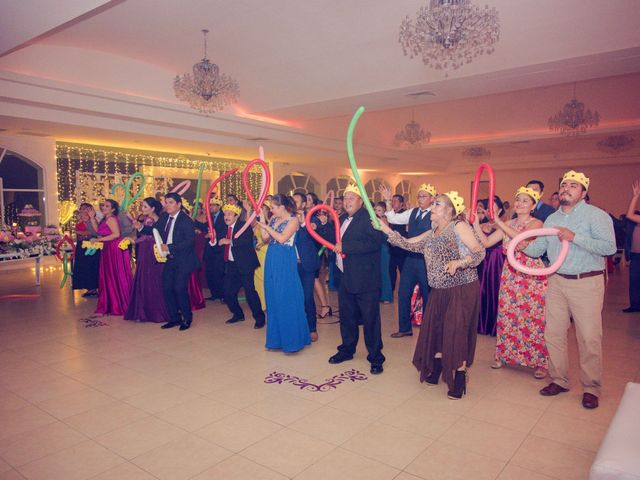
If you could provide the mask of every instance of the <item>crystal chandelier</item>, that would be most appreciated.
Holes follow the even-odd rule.
[[[472,5],[470,0],[430,0],[429,6],[420,7],[414,24],[407,15],[400,27],[399,41],[405,54],[413,58],[421,55],[424,64],[439,70],[457,69],[463,65],[469,63],[476,57],[485,53],[490,54],[494,52],[494,44],[499,40],[500,28],[498,13],[495,7],[490,8],[486,6],[482,8]]]
[[[425,132],[421,125],[414,120],[414,113],[412,110],[412,120],[403,127],[395,136],[395,144],[398,146],[407,146],[410,148],[420,148],[424,142],[424,144],[430,143],[431,136],[431,132]]]
[[[201,62],[194,64],[191,74],[177,75],[174,81],[174,89],[176,97],[180,100],[188,103],[191,107],[205,114],[214,113],[223,109],[226,105],[237,102],[239,91],[237,80],[220,73],[218,65],[211,63],[207,57],[207,36],[208,30],[203,29],[204,41],[204,57]]]
[[[597,143],[597,147],[604,152],[616,154],[626,151],[632,148],[634,144],[634,138],[624,135],[612,135],[614,136],[609,136],[605,139]]]
[[[564,105],[563,109],[553,116],[549,118],[548,123],[550,130],[554,130],[564,135],[571,136],[578,135],[586,132],[587,128],[599,125],[600,116],[597,111],[593,112],[589,109],[585,109],[584,103],[577,101],[575,92],[576,88],[574,83],[573,96],[571,101]]]

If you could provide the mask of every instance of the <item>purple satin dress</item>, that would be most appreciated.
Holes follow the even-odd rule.
[[[169,322],[170,319],[163,295],[162,273],[165,265],[156,261],[153,249],[155,243],[153,235],[140,235],[136,241],[136,268],[129,306],[124,317],[125,320],[131,320],[141,322],[153,322],[160,323]],[[151,226],[155,223],[152,218],[146,218],[143,226]]]
[[[204,271],[204,264],[203,260],[204,246],[206,240],[203,233],[196,229],[196,234],[194,248],[202,266],[197,270],[193,271],[189,280],[188,289],[192,310],[198,310],[206,307],[206,301],[203,295],[202,290],[201,272]]]
[[[486,254],[485,258],[478,268],[478,273],[481,290],[481,306],[478,330],[478,334],[496,336],[496,323],[499,303],[498,299],[501,281],[500,281],[505,260],[505,256],[503,252],[502,242],[486,249]]]
[[[101,252],[99,270],[99,295],[96,313],[110,315],[122,315],[126,312],[129,303],[132,284],[132,276],[129,251],[120,249],[118,245],[122,238],[104,242]],[[104,219],[99,225],[98,230],[99,236],[107,236],[113,233]]]

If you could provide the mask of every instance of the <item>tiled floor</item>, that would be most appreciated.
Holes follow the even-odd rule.
[[[42,287],[35,288],[30,270],[0,272],[0,479],[66,480],[227,479],[424,479],[584,479],[616,407],[626,381],[640,381],[640,316],[619,313],[626,304],[626,271],[613,274],[607,294],[605,313],[605,386],[600,408],[591,412],[580,407],[575,340],[570,341],[574,386],[571,393],[548,399],[536,393],[544,383],[517,369],[490,370],[494,339],[479,336],[476,363],[471,371],[468,395],[460,401],[447,400],[445,385],[431,388],[421,385],[410,362],[416,337],[394,340],[387,336],[396,328],[396,305],[382,306],[386,362],[384,375],[371,377],[362,347],[353,362],[335,366],[326,363],[339,341],[337,324],[319,326],[320,341],[296,355],[265,351],[263,330],[253,330],[250,320],[230,327],[223,322],[230,316],[219,302],[196,313],[193,327],[188,332],[164,331],[154,324],[137,324],[113,317],[105,317],[106,326],[88,327],[78,320],[91,314],[96,300],[73,296],[69,288],[59,289],[60,271],[45,272]],[[317,384],[352,367],[367,374],[368,380],[346,382],[327,392],[304,391],[289,383],[265,384],[264,377],[275,371],[295,375]],[[40,298],[5,298],[6,294],[35,294]]]

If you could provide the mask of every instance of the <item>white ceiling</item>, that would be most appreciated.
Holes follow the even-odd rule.
[[[473,0],[498,8],[502,34],[494,54],[480,57],[456,71],[446,73],[425,67],[420,60],[405,57],[397,41],[399,24],[406,14],[413,15],[427,0],[272,0],[268,2],[256,0],[142,0],[41,2],[33,0],[0,4],[0,77],[53,89],[67,89],[105,100],[126,98],[126,107],[118,114],[130,121],[142,121],[129,110],[132,104],[176,110],[175,129],[189,130],[180,115],[188,110],[173,97],[172,77],[189,70],[202,56],[201,28],[209,28],[209,57],[240,82],[241,102],[213,119],[199,117],[200,128],[216,134],[215,140],[173,133],[104,125],[99,121],[73,122],[34,110],[25,96],[5,94],[0,105],[0,127],[15,131],[31,121],[33,131],[47,124],[49,134],[88,141],[93,137],[127,143],[135,134],[146,147],[179,148],[189,141],[197,151],[216,150],[235,155],[256,145],[247,138],[266,137],[273,141],[273,148],[304,163],[319,156],[344,161],[341,142],[348,119],[358,105],[366,105],[370,121],[363,117],[361,141],[373,162],[395,157],[405,162],[419,161],[419,155],[393,147],[391,139],[415,106],[433,134],[431,152],[442,156],[444,168],[460,155],[458,149],[470,143],[503,142],[526,139],[537,141],[550,137],[545,119],[571,97],[570,82],[579,82],[578,97],[601,110],[604,124],[598,134],[639,129],[640,107],[633,105],[640,85],[640,15],[637,0]],[[36,108],[77,111],[104,119],[106,107],[70,97],[63,106],[43,97]],[[287,122],[274,136],[259,129],[266,124],[256,117],[235,130],[222,128],[221,123],[258,114]],[[412,99],[406,93],[427,90],[435,94]],[[621,84],[630,91],[611,96],[609,91]],[[486,115],[499,119],[488,132]],[[539,107],[533,122],[525,117]],[[302,154],[305,145],[314,150]],[[502,110],[491,107],[497,101]]]

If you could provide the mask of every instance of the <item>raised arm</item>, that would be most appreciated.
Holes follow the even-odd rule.
[[[627,211],[626,218],[636,223],[640,223],[640,215],[636,213],[636,209],[638,201],[638,198],[640,198],[640,180],[636,180],[632,185],[632,197]]]
[[[262,235],[264,240],[264,232],[266,231],[268,235],[278,242],[278,243],[283,244],[290,240],[291,237],[295,234],[299,227],[298,219],[292,216],[289,220],[282,233],[277,232],[276,230],[269,226],[263,223],[259,224],[262,229]]]

